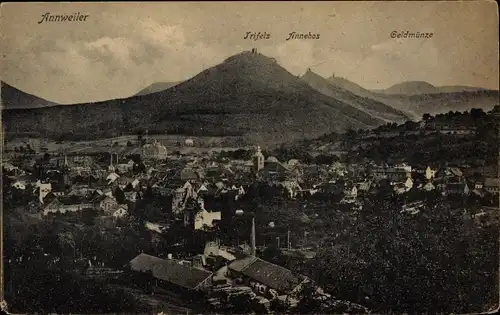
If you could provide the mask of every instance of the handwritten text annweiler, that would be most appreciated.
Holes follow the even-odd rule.
[[[79,12],[74,13],[70,14],[52,14],[48,12],[46,13],[41,15],[41,20],[37,22],[40,24],[44,22],[85,22],[89,16],[89,15],[82,14]]]

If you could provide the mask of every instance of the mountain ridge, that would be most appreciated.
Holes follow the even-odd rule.
[[[150,94],[160,92],[182,83],[184,81],[178,81],[176,82],[157,82],[153,83],[146,87],[140,90],[140,91],[133,95],[134,96],[138,96]]]
[[[291,139],[313,137],[329,132],[339,132],[347,129],[370,128],[380,125],[383,121],[340,101],[321,94],[279,65],[276,60],[257,53],[244,52],[228,58],[221,63],[205,70],[193,77],[179,84],[161,92],[99,102],[49,107],[45,109],[6,110],[3,118],[8,132],[16,134],[35,133],[56,136],[104,137],[143,128],[171,133],[188,132],[194,135],[199,134],[243,135],[255,141],[285,142]]]
[[[486,111],[491,110],[495,105],[499,104],[499,91],[480,88],[458,86],[447,86],[439,87],[437,93],[415,94],[410,95],[404,94],[387,94],[373,90],[366,89],[344,78],[332,76],[328,78],[329,81],[339,85],[355,94],[369,98],[380,102],[411,115],[413,119],[417,120],[421,118],[424,113],[437,114],[445,113],[449,111],[464,111],[473,108],[481,108]],[[415,81],[419,83],[425,81]],[[431,84],[426,82],[424,84]]]
[[[343,88],[351,81],[345,80],[341,81],[335,80],[328,80],[308,69],[304,75],[300,78],[303,80],[313,88],[326,95],[340,100],[373,116],[381,119],[385,121],[395,122],[398,121],[404,121],[411,119],[411,115],[405,113],[392,107],[367,96],[359,95],[362,94],[370,94],[368,93],[363,93],[362,88],[353,83],[348,87],[352,90],[358,90],[358,93],[351,92],[349,89]]]

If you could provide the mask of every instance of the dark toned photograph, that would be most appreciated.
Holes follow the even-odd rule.
[[[2,57],[1,66],[1,310],[11,314],[461,314],[495,313],[499,308],[500,118],[499,83],[499,9],[495,1],[412,1],[256,2],[2,3],[0,24]]]

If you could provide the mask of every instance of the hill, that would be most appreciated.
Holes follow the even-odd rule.
[[[163,91],[179,84],[181,82],[156,82],[141,90],[133,96],[138,96],[145,95],[153,93],[155,93]]]
[[[362,87],[359,85],[345,78],[335,76],[331,76],[327,78],[327,79],[329,83],[358,95],[365,97],[372,98],[375,94],[375,93]]]
[[[308,69],[306,73],[300,78],[306,83],[321,93],[339,100],[354,107],[382,120],[393,122],[400,121],[405,121],[412,118],[410,116],[385,104],[365,96],[358,95],[360,94],[365,94],[362,90],[362,88],[351,82],[346,80],[340,81],[337,85]],[[351,90],[357,90],[358,94],[348,91]],[[350,89],[345,88],[341,86],[346,86]]]
[[[20,90],[2,81],[1,84],[1,104],[2,109],[28,108],[35,108],[58,105],[55,103]]]
[[[377,91],[378,93],[389,94],[415,95],[420,94],[438,93],[439,92],[437,88],[431,84],[427,82],[423,81],[409,81],[396,84],[386,89]]]
[[[350,105],[320,93],[283,68],[273,59],[257,53],[244,52],[227,59],[218,65],[203,71],[194,77],[169,89],[156,93],[94,103],[59,106],[47,108],[9,110],[5,111],[3,118],[8,133],[20,135],[39,134],[50,136],[82,137],[89,138],[112,136],[122,133],[132,133],[139,129],[147,129],[151,132],[215,136],[244,135],[250,142],[279,143],[302,138],[312,138],[330,132],[341,132],[347,129],[370,128],[380,125],[382,121]]]
[[[396,84],[386,89],[380,90],[374,90],[374,92],[392,95],[394,94],[403,95],[418,95],[423,94],[446,93],[458,93],[463,92],[482,91],[487,89],[482,88],[466,86],[444,86],[438,87],[424,81],[409,81]]]

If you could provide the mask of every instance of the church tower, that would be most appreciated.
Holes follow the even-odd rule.
[[[264,168],[264,155],[262,154],[260,146],[257,146],[257,152],[253,155],[252,159],[254,171],[257,172]]]
[[[109,153],[110,157],[110,165],[108,167],[108,171],[110,172],[114,172],[115,170],[115,168],[113,164],[113,157],[114,153],[113,152],[112,143],[110,143]],[[116,162],[117,163],[118,163],[117,159]]]

